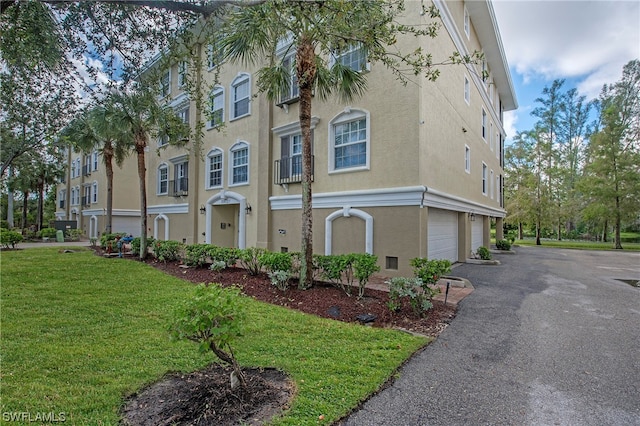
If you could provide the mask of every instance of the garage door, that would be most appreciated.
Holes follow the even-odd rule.
[[[141,221],[140,217],[133,217],[113,216],[112,221],[112,228],[113,232],[130,234],[136,237],[140,236],[141,230]]]
[[[446,259],[455,262],[458,260],[458,216],[457,212],[435,209],[429,209],[428,216],[428,259]]]
[[[476,216],[475,221],[471,222],[472,226],[472,242],[471,251],[476,252],[478,247],[483,246],[483,223],[482,216]]]

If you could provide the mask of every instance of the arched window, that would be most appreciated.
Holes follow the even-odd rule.
[[[207,155],[207,165],[205,181],[205,185],[206,189],[221,188],[223,185],[223,151],[218,148],[213,148]]]
[[[97,203],[98,201],[98,182],[96,181],[95,180],[92,184],[92,190],[91,194],[92,198],[91,203]]]
[[[249,182],[249,143],[241,141],[233,145],[230,150],[230,186],[246,184]]]
[[[331,120],[329,124],[329,155],[330,161],[329,165],[330,171],[334,171],[358,169],[368,169],[370,162],[370,120],[369,113],[363,110],[347,108]]]
[[[168,188],[169,170],[167,164],[163,163],[163,164],[159,165],[157,171],[157,195],[164,195],[168,194]]]

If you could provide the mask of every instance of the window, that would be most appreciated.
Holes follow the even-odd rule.
[[[223,154],[222,150],[216,148],[210,151],[207,156],[207,170],[206,189],[222,187],[223,182],[222,181]]]
[[[484,108],[482,108],[482,137],[485,141],[486,143],[487,133],[486,125],[487,123],[487,116],[486,112]]]
[[[98,153],[97,151],[93,151],[93,171],[96,171],[98,168]]]
[[[181,162],[174,165],[174,174],[175,180],[173,186],[173,195],[186,195],[188,188],[188,162],[184,161],[186,162]]]
[[[493,199],[494,197],[494,172],[492,169],[490,172],[490,183],[489,181],[490,187],[490,198]]]
[[[210,112],[208,124],[208,128],[212,128],[216,127],[220,125],[224,122],[224,89],[221,87],[217,87],[211,92],[210,99]]]
[[[91,201],[91,186],[89,185],[85,185],[83,189],[84,190],[84,194],[82,198],[82,206],[89,206]]]
[[[499,203],[501,199],[501,187],[500,183],[501,177],[500,175],[496,175],[495,183],[496,187],[496,199]]]
[[[168,192],[168,167],[166,164],[162,164],[158,167],[157,176],[157,195],[166,195]]]
[[[465,145],[465,171],[468,173],[470,173],[470,147]]]
[[[171,77],[170,72],[168,69],[162,76],[160,80],[160,95],[161,97],[165,97],[169,95],[170,93]]]
[[[92,185],[92,196],[91,203],[95,203],[94,204],[98,202],[98,185],[97,181],[94,181]]]
[[[207,48],[207,58],[208,68],[211,69],[221,64],[223,60],[224,56],[224,52],[221,41],[223,37],[219,36],[213,44],[209,44]]]
[[[366,50],[361,43],[352,43],[344,50],[336,55],[336,61],[341,64],[352,69],[352,70],[360,72],[369,70],[369,64],[367,60],[367,55]]]
[[[490,129],[488,137],[489,137],[489,142],[490,150],[493,151],[494,147],[494,145],[493,147],[494,142],[492,138],[493,134],[493,124],[494,123],[490,122]]]
[[[189,107],[187,106],[188,107],[184,108],[177,113],[178,118],[180,118],[184,123],[189,124]]]
[[[231,119],[236,119],[250,114],[250,79],[248,74],[241,74],[232,82],[231,89]]]
[[[58,202],[59,200],[59,208],[62,209],[66,207],[66,190],[64,189],[59,192]]]
[[[187,62],[185,61],[180,61],[178,64],[178,87],[182,87],[186,84],[187,80]]]
[[[300,182],[302,178],[302,134],[295,134],[281,137],[281,156],[279,162],[279,173],[280,179],[289,179],[294,182]]]
[[[500,135],[497,131],[496,134],[495,138],[496,152],[496,158],[500,159],[501,144],[500,139]]]
[[[249,162],[249,147],[247,143],[243,142],[239,142],[231,148],[231,184],[234,185],[245,184],[249,182],[249,172],[248,168]]]
[[[470,18],[469,13],[466,7],[464,9],[464,32],[468,39],[470,38]]]
[[[289,101],[297,100],[299,97],[299,88],[296,70],[294,65],[295,54],[295,50],[288,53],[286,57],[282,61],[282,65],[284,69],[288,71],[288,76],[287,81],[290,86],[282,91],[281,96],[280,103],[285,103]]]
[[[75,205],[76,190],[75,188],[71,188],[70,199],[70,205]]]
[[[166,135],[159,136],[157,142],[158,147],[161,147],[167,145],[169,141],[169,139],[168,135],[164,134]]]
[[[470,104],[470,82],[466,75],[464,78],[464,98],[467,104]]]
[[[331,170],[335,170],[359,168],[368,168],[369,164],[369,143],[370,139],[369,122],[369,113],[364,111],[347,109],[330,122],[330,164]]]
[[[487,166],[483,161],[482,166],[482,193],[485,195],[487,195]]]

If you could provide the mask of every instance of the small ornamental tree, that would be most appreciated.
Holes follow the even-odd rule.
[[[238,382],[246,389],[246,379],[235,357],[231,344],[235,338],[241,335],[241,325],[245,315],[240,289],[236,287],[224,288],[216,284],[208,286],[201,284],[196,287],[194,295],[177,308],[170,330],[172,338],[176,340],[185,339],[198,343],[201,351],[211,350],[219,359],[233,368],[233,372],[231,376],[231,388],[236,387]]]

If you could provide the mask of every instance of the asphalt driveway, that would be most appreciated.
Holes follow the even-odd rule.
[[[454,269],[453,275],[469,278],[476,290],[461,302],[457,317],[438,339],[404,366],[394,384],[373,397],[341,424],[350,426],[389,425],[640,425],[640,290],[616,279],[640,279],[640,253],[568,250],[519,247],[516,255],[496,255],[503,264],[494,266],[464,264]]]

